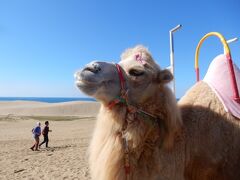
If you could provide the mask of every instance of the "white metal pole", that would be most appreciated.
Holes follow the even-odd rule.
[[[174,48],[173,33],[175,32],[183,26],[180,24],[178,25],[169,31],[170,41],[170,65],[171,71],[174,77],[173,81],[172,90],[175,96],[176,91],[175,88],[175,73],[174,58]]]
[[[234,38],[227,40],[227,43],[230,44],[230,43],[238,41],[238,40],[237,36],[236,38]]]

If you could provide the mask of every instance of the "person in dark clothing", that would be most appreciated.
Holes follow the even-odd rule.
[[[39,138],[41,134],[41,123],[39,122],[38,121],[36,127],[32,129],[33,137],[35,140],[35,141],[33,145],[33,146],[30,148],[33,152],[35,148],[35,151],[39,151],[38,148],[39,142]]]
[[[45,121],[45,126],[42,132],[42,133],[44,137],[43,143],[42,141],[39,145],[40,148],[42,144],[46,143],[46,147],[47,149],[49,140],[48,136],[48,132],[51,132],[51,130],[49,130],[49,122],[47,121]]]

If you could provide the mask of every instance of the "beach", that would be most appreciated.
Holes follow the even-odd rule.
[[[78,101],[74,102],[54,103],[48,103],[25,101],[15,101],[11,102],[0,102],[0,144],[1,148],[0,153],[0,179],[78,179],[85,180],[90,179],[89,171],[87,161],[87,150],[94,126],[96,116],[100,106],[98,102],[82,102]],[[43,129],[44,123],[43,122],[49,120],[51,132],[49,134],[49,148],[47,148],[43,145],[40,149],[40,151],[32,151],[30,148],[34,142],[31,131],[37,121],[41,122]],[[42,135],[40,141],[44,140],[43,139]]]

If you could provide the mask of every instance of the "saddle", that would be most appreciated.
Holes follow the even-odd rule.
[[[214,59],[211,63],[205,76],[203,80],[203,81],[207,83],[216,94],[222,103],[226,111],[230,113],[234,116],[240,119],[240,104],[233,99],[232,95],[232,91],[230,82],[231,82],[229,74],[228,64],[226,55],[222,54],[214,58]],[[238,89],[240,89],[240,70],[234,63],[233,65]]]

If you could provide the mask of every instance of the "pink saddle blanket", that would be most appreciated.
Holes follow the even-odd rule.
[[[207,83],[216,94],[222,103],[226,111],[230,113],[234,116],[240,119],[240,104],[233,100],[232,95],[233,97],[233,92],[231,86],[227,60],[226,56],[222,54],[218,56],[212,61],[204,78],[203,81]],[[238,67],[234,64],[234,68],[238,89],[240,92],[240,71]]]

